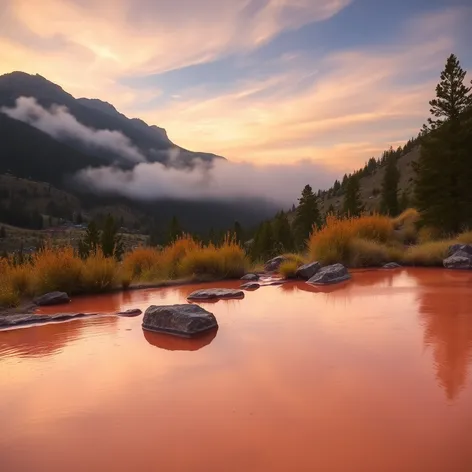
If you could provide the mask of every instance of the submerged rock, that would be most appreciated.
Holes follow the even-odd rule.
[[[448,257],[449,257],[456,254],[457,252],[461,251],[468,254],[472,257],[472,245],[468,244],[464,244],[458,243],[459,244],[454,244],[449,247],[448,250]]]
[[[463,270],[472,269],[472,255],[465,251],[459,250],[449,257],[444,260],[443,264],[445,268],[454,269],[461,269]]]
[[[324,267],[317,272],[314,276],[307,281],[307,283],[315,285],[323,285],[339,283],[350,279],[351,276],[345,266],[340,263]]]
[[[52,322],[56,322],[67,321],[73,319],[97,316],[97,314],[69,313],[62,313],[53,315],[43,314],[17,314],[0,316],[0,329],[10,328],[18,326]]]
[[[142,325],[143,329],[156,332],[166,333],[179,336],[190,337],[209,331],[218,327],[217,321],[214,315],[197,305],[187,304],[182,305],[156,306],[150,306],[145,312]]]
[[[403,267],[399,264],[394,262],[391,262],[386,264],[381,268],[386,269],[395,269]]]
[[[190,294],[187,298],[189,300],[206,300],[229,299],[235,299],[244,298],[244,292],[241,290],[235,289],[213,288],[208,289],[204,289],[196,291]]]
[[[321,268],[321,264],[318,262],[311,262],[313,263],[306,264],[299,267],[296,272],[296,277],[299,278],[307,280],[313,277]]]
[[[241,279],[241,280],[246,281],[252,281],[250,282],[258,281],[260,277],[256,274],[245,274]]]
[[[286,258],[283,256],[278,256],[266,262],[265,266],[265,270],[268,272],[272,272],[277,271],[282,263],[286,261]]]
[[[45,306],[62,304],[71,302],[67,293],[55,291],[53,292],[47,293],[34,299],[33,301],[36,305],[41,306]]]
[[[133,316],[137,316],[142,314],[142,311],[139,309],[128,309],[128,310],[117,312],[117,315],[124,316],[129,316],[129,317]]]
[[[248,290],[254,290],[260,288],[260,284],[256,282],[251,282],[241,285],[241,289]]]

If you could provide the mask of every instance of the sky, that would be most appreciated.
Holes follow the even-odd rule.
[[[35,0],[0,0],[0,74],[17,70],[39,74],[56,83],[77,97],[99,98],[114,104],[119,111],[165,128],[174,142],[188,149],[215,153],[235,162],[263,165],[287,165],[301,161],[310,161],[340,172],[352,171],[391,145],[396,146],[416,135],[428,116],[430,100],[447,56],[454,51],[465,68],[472,71],[472,2],[468,0]]]

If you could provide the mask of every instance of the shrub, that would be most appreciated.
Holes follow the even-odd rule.
[[[397,229],[407,224],[415,224],[420,221],[421,215],[416,209],[412,208],[408,208],[402,212],[402,213],[392,220],[393,226]]]
[[[466,231],[458,235],[457,240],[459,242],[465,244],[472,244],[472,231]]]
[[[283,254],[283,258],[284,256],[288,261],[292,261],[296,263],[299,266],[305,264],[305,258],[299,254],[289,253],[285,254]]]
[[[387,262],[390,262],[390,253],[386,245],[379,243],[375,241],[356,238],[349,242],[349,250],[350,256],[348,264],[351,267],[371,267],[383,265]]]
[[[453,242],[449,240],[440,241],[430,242],[408,248],[403,257],[403,261],[406,265],[421,266],[442,266],[444,258],[446,258],[448,249]]]
[[[41,293],[51,292],[56,290],[63,291],[70,293],[76,293],[80,290],[80,286],[82,271],[82,261],[79,257],[75,255],[72,247],[53,248],[48,246],[33,256],[34,274],[34,288],[36,292]]]
[[[419,244],[422,244],[434,241],[439,239],[440,237],[440,232],[436,229],[430,226],[424,226],[420,228],[418,232],[418,236],[417,240]]]
[[[91,255],[84,261],[83,265],[81,285],[83,290],[90,293],[103,292],[108,290],[113,287],[117,273],[117,261],[112,257],[105,257],[100,250],[96,253]]]
[[[4,277],[0,281],[0,307],[4,307],[8,308],[17,306],[20,301],[20,296],[19,292],[12,287]]]
[[[282,263],[279,268],[279,272],[284,278],[288,279],[295,278],[297,270],[300,265],[301,264],[298,264],[296,260],[287,260],[283,262]]]
[[[141,278],[142,274],[148,271],[153,267],[158,266],[162,263],[161,251],[154,248],[146,247],[139,247],[128,253],[124,258],[123,263],[124,273],[133,278]]]

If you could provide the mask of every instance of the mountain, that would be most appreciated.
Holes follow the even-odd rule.
[[[137,119],[130,119],[120,113],[110,104],[97,99],[75,98],[60,87],[39,75],[32,75],[21,72],[15,72],[0,76],[0,108],[14,108],[18,97],[32,97],[43,107],[47,109],[54,105],[66,107],[70,114],[81,124],[94,130],[106,130],[120,132],[151,162],[160,162],[167,165],[190,166],[196,158],[208,161],[224,158],[209,153],[193,152],[176,145],[169,139],[165,130],[156,126],[149,126],[144,121]],[[63,141],[82,152],[89,150],[81,143],[64,138]],[[94,155],[110,161],[110,152],[99,149],[94,149]],[[178,151],[178,158],[171,162],[168,155],[171,150]]]

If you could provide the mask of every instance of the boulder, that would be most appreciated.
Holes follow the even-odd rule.
[[[98,314],[68,313],[60,313],[51,315],[45,314],[16,314],[0,316],[0,329],[13,328],[18,326],[40,324],[40,323],[55,322],[68,321],[74,319],[96,316]]]
[[[314,276],[307,281],[307,283],[315,285],[325,285],[339,283],[350,279],[351,276],[345,266],[340,263],[324,267],[317,272]]]
[[[248,290],[254,290],[259,288],[260,286],[260,284],[256,282],[248,282],[248,283],[241,285],[241,289]]]
[[[272,272],[277,271],[282,263],[287,259],[283,256],[278,256],[266,262],[265,266],[265,270],[268,272]]]
[[[156,306],[150,306],[145,312],[142,325],[143,329],[156,332],[166,333],[178,336],[186,337],[190,337],[207,332],[218,327],[217,321],[214,315],[197,305],[187,304],[182,305]]]
[[[117,315],[123,316],[127,316],[129,317],[134,316],[138,316],[142,314],[142,311],[139,309],[128,309],[128,310],[117,312]]]
[[[208,289],[204,289],[196,291],[190,294],[187,298],[189,300],[207,300],[230,299],[237,299],[244,298],[244,292],[241,290],[235,289],[213,288]]]
[[[451,245],[448,249],[448,254],[447,252],[448,257],[449,257],[455,254],[460,251],[462,251],[472,256],[472,245],[468,244],[462,244],[458,243],[460,244],[455,244]]]
[[[254,282],[259,280],[259,275],[255,274],[245,274],[241,279],[241,280],[246,281]]]
[[[296,277],[299,278],[307,280],[313,277],[321,268],[321,264],[318,262],[314,262],[307,264],[303,265],[297,269],[296,273]]]
[[[34,299],[33,301],[36,305],[41,306],[46,306],[62,304],[71,302],[67,293],[55,291],[57,292],[53,292],[47,293]]]
[[[444,267],[450,269],[461,269],[463,270],[472,269],[472,255],[462,250],[459,250],[449,257],[444,260],[443,263]]]
[[[394,262],[391,262],[386,264],[381,268],[386,269],[395,269],[403,267],[399,264]]]

